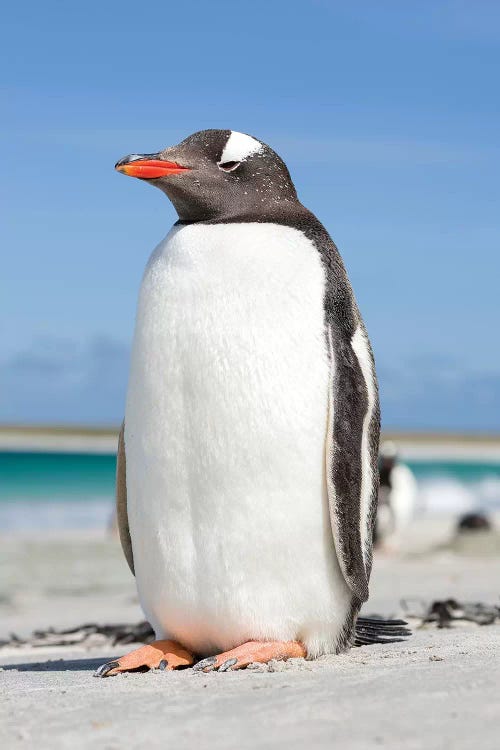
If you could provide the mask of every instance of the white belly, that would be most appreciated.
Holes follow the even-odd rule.
[[[329,370],[324,338],[323,313],[324,271],[314,246],[298,231],[269,223],[177,227],[156,249],[145,272],[139,300],[126,411],[126,436],[128,509],[138,591],[145,612],[159,637],[174,637],[196,652],[205,654],[230,648],[249,639],[302,639],[311,655],[334,650],[350,604],[350,593],[339,570],[330,527],[325,480],[325,443]]]

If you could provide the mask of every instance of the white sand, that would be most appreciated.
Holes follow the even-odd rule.
[[[349,653],[312,662],[278,664],[275,672],[242,672],[202,675],[191,672],[138,674],[100,680],[92,677],[93,668],[117,653],[111,650],[0,648],[0,747],[51,748],[205,748],[340,748],[350,750],[382,747],[409,750],[420,748],[497,750],[500,746],[500,626],[470,626],[444,630],[427,629],[416,632],[406,643],[353,649]],[[26,636],[35,627],[80,625],[85,622],[133,622],[143,619],[135,597],[133,581],[117,544],[92,536],[69,535],[43,543],[18,537],[0,541],[1,596],[0,601],[0,639],[12,630]],[[372,597],[365,612],[398,613],[400,597],[447,597],[496,603],[500,592],[499,557],[460,556],[445,552],[403,559],[378,558],[372,581]],[[435,521],[413,528],[410,543],[414,551],[443,538],[444,524]]]

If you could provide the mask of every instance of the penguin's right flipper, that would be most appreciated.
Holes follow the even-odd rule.
[[[354,646],[400,642],[411,635],[411,630],[406,627],[407,623],[403,620],[387,620],[380,618],[358,617],[355,626],[355,633]]]
[[[132,545],[128,521],[127,502],[126,471],[126,459],[124,433],[125,425],[123,421],[118,440],[116,478],[116,515],[119,535],[123,551],[131,572],[134,574],[134,565]]]

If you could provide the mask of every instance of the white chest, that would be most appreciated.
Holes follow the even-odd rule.
[[[298,231],[267,223],[175,227],[152,255],[144,276],[139,299],[126,412],[126,438],[128,507],[138,587],[144,609],[158,631],[166,632],[203,649],[237,642],[248,623],[248,601],[266,625],[282,633],[284,596],[290,596],[285,615],[293,620],[299,610],[319,618],[319,609],[333,605],[326,591],[337,571],[327,512],[324,475],[328,374],[323,321],[324,271],[314,246]],[[311,593],[311,570],[318,587],[318,603]],[[292,580],[295,584],[293,596],[286,590]]]

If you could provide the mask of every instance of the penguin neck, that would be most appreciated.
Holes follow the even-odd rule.
[[[265,204],[248,206],[243,205],[235,206],[228,206],[222,211],[197,211],[195,215],[190,215],[189,211],[178,211],[179,218],[176,224],[180,225],[195,224],[263,223],[269,223],[284,224],[293,226],[308,219],[313,215],[297,200],[287,200],[269,201]]]

